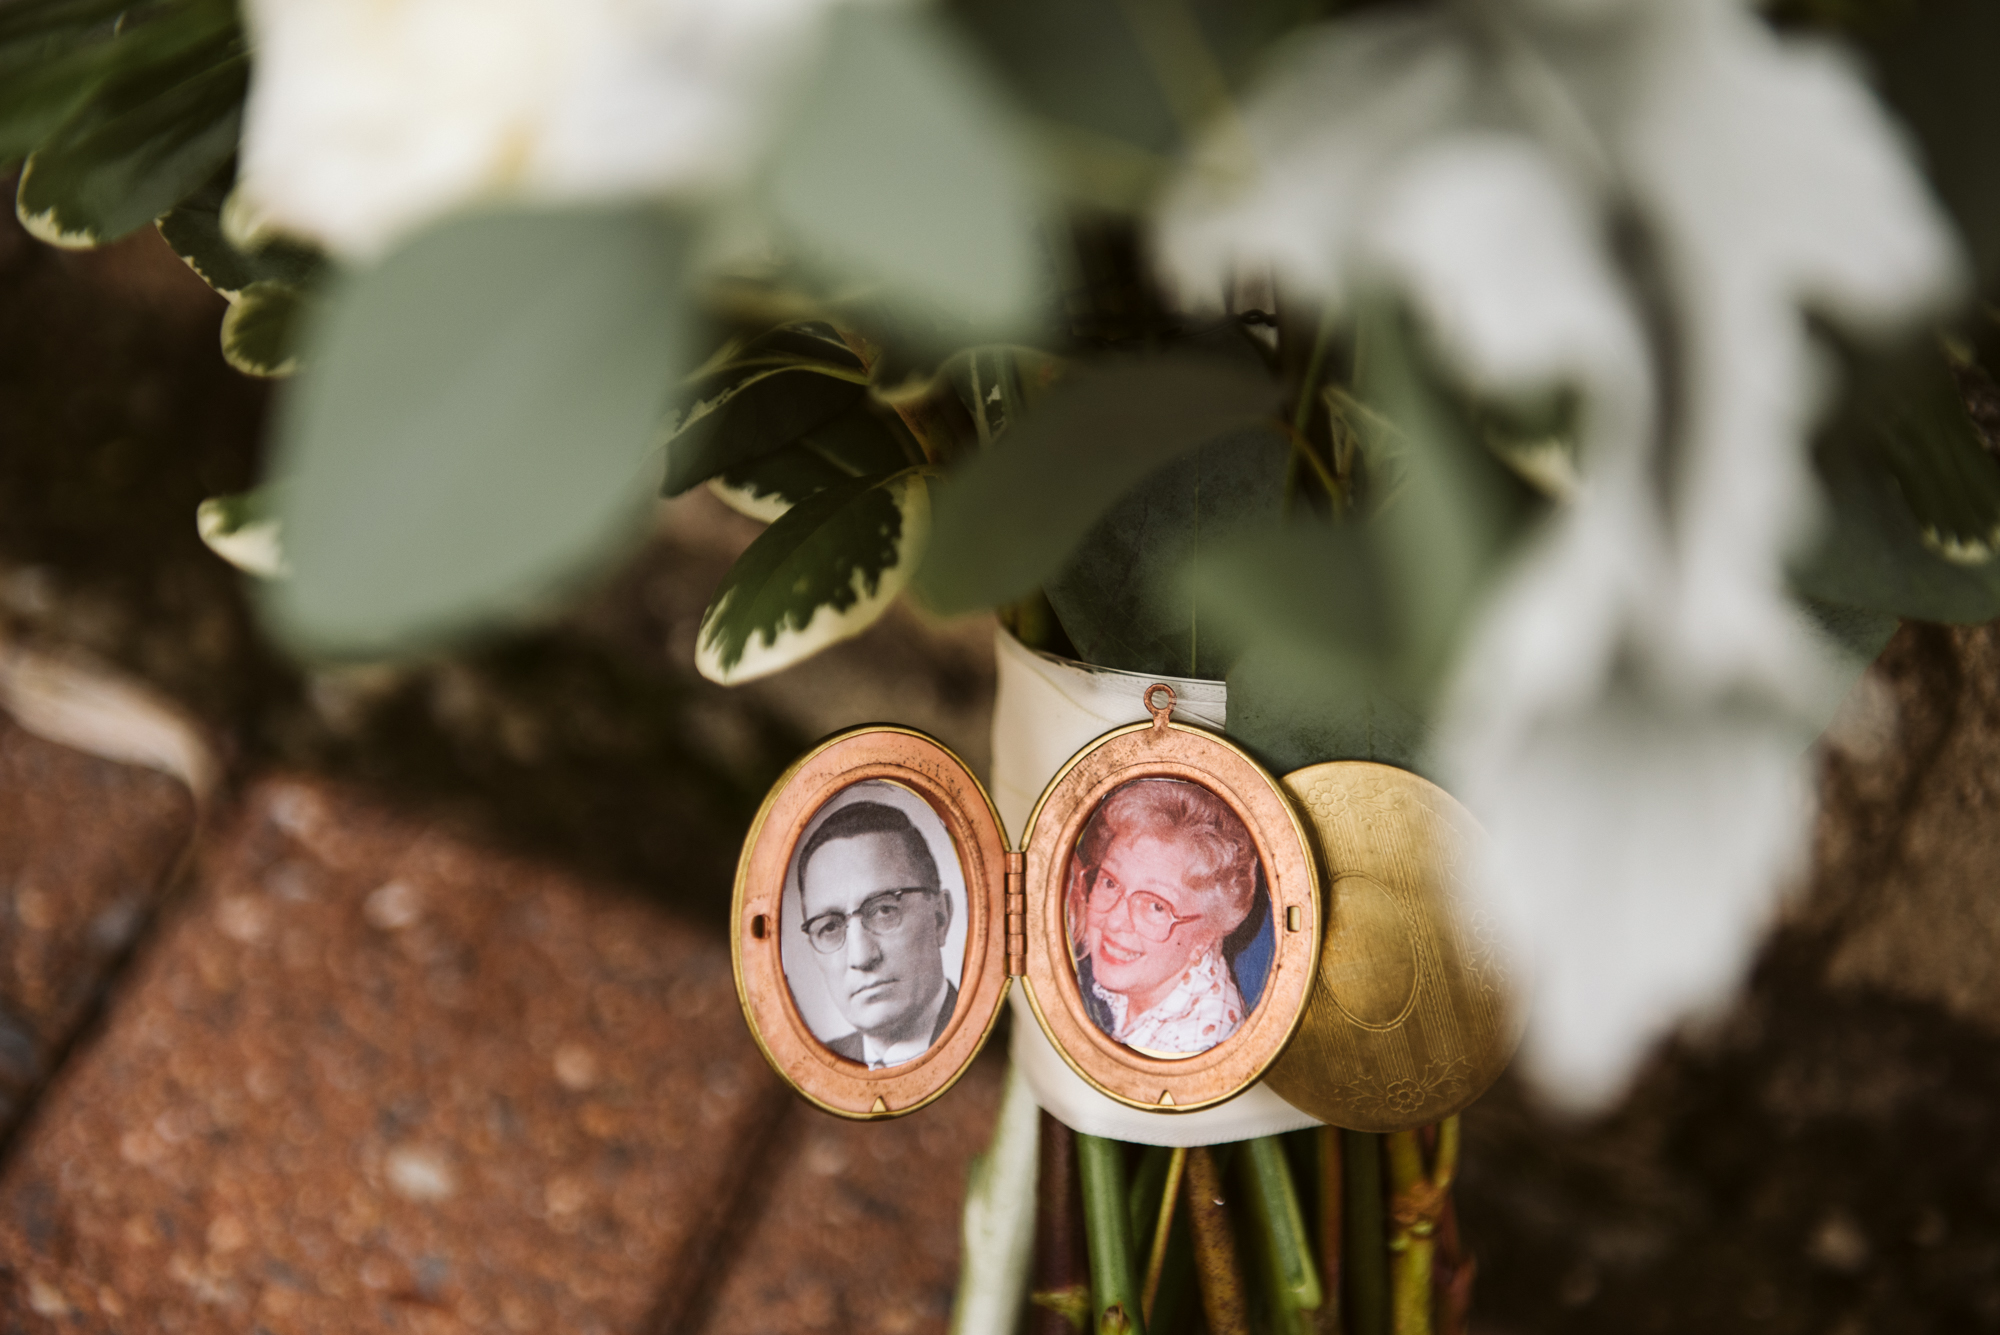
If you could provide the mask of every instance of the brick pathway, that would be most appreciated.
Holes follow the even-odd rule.
[[[0,1180],[0,1261],[12,1275],[1,1308],[18,1330],[353,1331],[942,1330],[956,1268],[956,1224],[967,1161],[989,1134],[1000,1078],[990,1061],[941,1105],[893,1127],[846,1126],[799,1105],[767,1070],[740,1022],[725,945],[645,903],[385,810],[348,791],[292,777],[257,783],[206,846],[192,889],[171,907],[118,988],[106,1021],[61,1072],[18,1137]],[[153,784],[99,772],[101,833],[76,865],[94,881],[143,884],[173,853],[146,813],[171,808]],[[10,820],[6,841],[16,862],[63,857],[64,831]],[[42,764],[88,771],[102,763],[33,742]],[[40,800],[6,770],[16,805]]]
[[[180,782],[149,770],[118,764],[42,740],[0,713],[0,1132],[12,1127],[25,1104],[70,1043],[111,970],[141,928],[192,835],[193,801]]]
[[[0,1115],[0,1331],[339,1332],[941,1332],[948,1316],[966,1163],[990,1135],[1002,1065],[988,1056],[945,1101],[893,1125],[856,1126],[813,1113],[769,1074],[744,1033],[722,941],[629,891],[488,846],[454,826],[321,781],[276,774],[254,783],[214,820],[190,875],[172,880],[194,816],[177,782],[33,737],[0,714]],[[1756,1282],[1803,1313],[1861,1302],[1824,1278],[1867,1274],[1881,1312],[2000,1313],[1990,1212],[1953,1194],[1990,1147],[1990,1081],[1952,1065],[2000,1047],[1989,961],[2000,945],[1990,892],[1998,788],[1985,760],[2000,743],[2000,632],[1907,628],[1876,671],[1880,697],[1835,728],[1827,753],[1818,874],[1777,955],[1819,1007],[1910,1030],[1909,1053],[1849,1028],[1795,1034],[1813,1008],[1795,1003],[1767,1048],[1755,994],[1719,1038],[1669,1053],[1632,1109],[1577,1139],[1535,1121],[1505,1087],[1476,1114],[1462,1200],[1485,1259],[1482,1308],[1516,1329],[1581,1330],[1626,1309],[1662,1312],[1654,1271],[1603,1248],[1643,1223],[1677,1294],[1731,1294],[1728,1263],[1795,1269]],[[1750,1175],[1784,1210],[1730,1233],[1699,1205],[1712,1183],[1655,1153],[1695,1133],[1758,1145],[1769,1162],[1852,1126],[1881,1127],[1840,1151],[1854,1181],[1825,1190],[1822,1158]],[[1920,1091],[1895,1118],[1860,1108],[1892,1075]],[[1817,1042],[1854,1071],[1806,1080]],[[1821,1244],[1881,1231],[1881,1256]],[[1894,1014],[1866,998],[1886,989],[1913,998]],[[1579,1247],[1586,1254],[1560,1275],[1547,1267]],[[1924,1146],[1920,1174],[1895,1147]]]

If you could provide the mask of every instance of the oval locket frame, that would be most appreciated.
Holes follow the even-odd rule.
[[[866,725],[829,736],[794,764],[772,787],[746,837],[733,892],[731,948],[739,1001],[756,1043],[776,1071],[807,1100],[830,1113],[860,1121],[900,1116],[929,1104],[954,1085],[989,1039],[1013,981],[1021,980],[1036,1019],[1067,1064],[1093,1088],[1122,1104],[1151,1111],[1188,1112],[1222,1103],[1251,1087],[1278,1058],[1303,1019],[1317,965],[1322,929],[1320,870],[1311,837],[1280,782],[1240,748],[1214,732],[1172,720],[1172,688],[1156,684],[1144,696],[1153,720],[1112,728],[1075,753],[1047,785],[1028,820],[1024,848],[1013,850],[987,791],[954,752],[924,732],[893,725]],[[1244,823],[1260,863],[1272,921],[1272,957],[1257,1001],[1234,1033],[1204,1051],[1186,1056],[1153,1056],[1119,1042],[1096,1025],[1085,1004],[1066,922],[1064,881],[1084,825],[1106,797],[1125,784],[1148,777],[1190,781],[1222,800]],[[792,991],[782,960],[787,886],[794,856],[818,813],[847,787],[882,779],[915,793],[944,824],[965,877],[966,938],[957,1006],[932,1045],[909,1061],[877,1070],[843,1057],[812,1033]]]

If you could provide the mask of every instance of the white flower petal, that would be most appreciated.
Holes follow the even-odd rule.
[[[307,237],[348,258],[371,259],[409,230],[451,209],[496,196],[571,199],[726,188],[752,169],[758,141],[789,74],[810,50],[817,18],[834,0],[498,0],[248,0],[245,14],[259,53],[246,111],[236,215],[258,230],[277,229]]]
[[[1688,1012],[1710,1006],[1739,986],[1775,906],[1779,887],[1804,848],[1809,812],[1800,730],[1781,719],[1708,710],[1690,714],[1665,712],[1643,698],[1618,695],[1543,730],[1513,758],[1512,769],[1468,793],[1493,835],[1493,907],[1508,936],[1537,963],[1523,1060],[1543,1094],[1577,1109],[1599,1106],[1621,1092],[1646,1049]]]
[[[1160,235],[1168,270],[1192,291],[1217,292],[1234,268],[1270,264],[1282,283],[1340,306],[1361,282],[1385,282],[1412,301],[1446,362],[1484,393],[1572,384],[1583,392],[1582,487],[1501,581],[1463,658],[1439,739],[1444,762],[1497,841],[1491,888],[1545,981],[1529,1034],[1531,1067],[1558,1098],[1588,1104],[1616,1094],[1645,1045],[1687,1011],[1734,987],[1768,917],[1775,884],[1804,838],[1797,759],[1835,676],[1784,591],[1783,560],[1812,509],[1804,445],[1821,387],[1806,329],[1812,311],[1868,332],[1933,311],[1958,280],[1951,236],[1894,132],[1855,73],[1829,50],[1778,37],[1742,0],[1495,0],[1490,4],[1340,21],[1291,49],[1168,197]],[[1655,388],[1655,368],[1670,368],[1677,383]]]
[[[1471,57],[1454,25],[1436,16],[1371,15],[1318,30],[1294,46],[1268,71],[1237,117],[1226,119],[1204,142],[1163,203],[1157,226],[1163,266],[1189,300],[1218,301],[1238,268],[1274,269],[1280,283],[1338,305],[1345,299],[1357,228],[1376,177],[1402,154],[1462,113],[1470,88]]]
[[[1562,176],[1535,143],[1523,135],[1477,131],[1441,137],[1413,153],[1383,185],[1368,230],[1368,255],[1424,315],[1437,347],[1474,388],[1501,396],[1570,386],[1588,392],[1589,435],[1595,444],[1628,453],[1639,447],[1651,410],[1647,349],[1627,297],[1601,241],[1593,202]]]
[[[1816,307],[1865,331],[1934,311],[1954,290],[1960,271],[1950,231],[1898,139],[1852,68],[1823,48],[1778,39],[1759,18],[1727,0],[1677,0],[1653,5],[1653,21],[1634,32],[1626,78],[1597,85],[1597,107],[1666,270],[1687,371],[1673,504],[1680,575],[1674,595],[1662,601],[1653,639],[1667,676],[1687,690],[1725,690],[1745,682],[1814,710],[1827,690],[1787,608],[1781,563],[1811,517],[1814,500],[1803,445],[1816,406],[1803,307]]]

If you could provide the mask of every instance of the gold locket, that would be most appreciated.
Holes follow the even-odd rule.
[[[733,893],[732,952],[739,999],[755,1040],[774,1068],[811,1103],[845,1118],[899,1117],[936,1099],[964,1073],[987,1039],[1017,978],[1050,1042],[1082,1080],[1119,1103],[1160,1112],[1189,1111],[1225,1102],[1263,1078],[1292,1103],[1332,1124],[1379,1131],[1434,1121],[1471,1101],[1504,1067],[1518,1033],[1498,957],[1455,895],[1471,823],[1445,793],[1406,771],[1358,761],[1316,765],[1279,780],[1223,736],[1173,719],[1174,691],[1156,683],[1143,696],[1153,719],[1106,731],[1072,756],[1042,792],[1016,851],[985,789],[949,747],[914,729],[874,724],[832,735],[795,763],[769,792],[746,839]]]

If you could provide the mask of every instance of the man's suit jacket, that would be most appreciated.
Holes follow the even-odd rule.
[[[865,1063],[863,1036],[858,1030],[829,1041],[826,1046],[841,1057],[859,1063]],[[947,990],[929,1041],[934,1044],[943,1033],[955,1009],[958,993],[956,986],[947,981]]]

